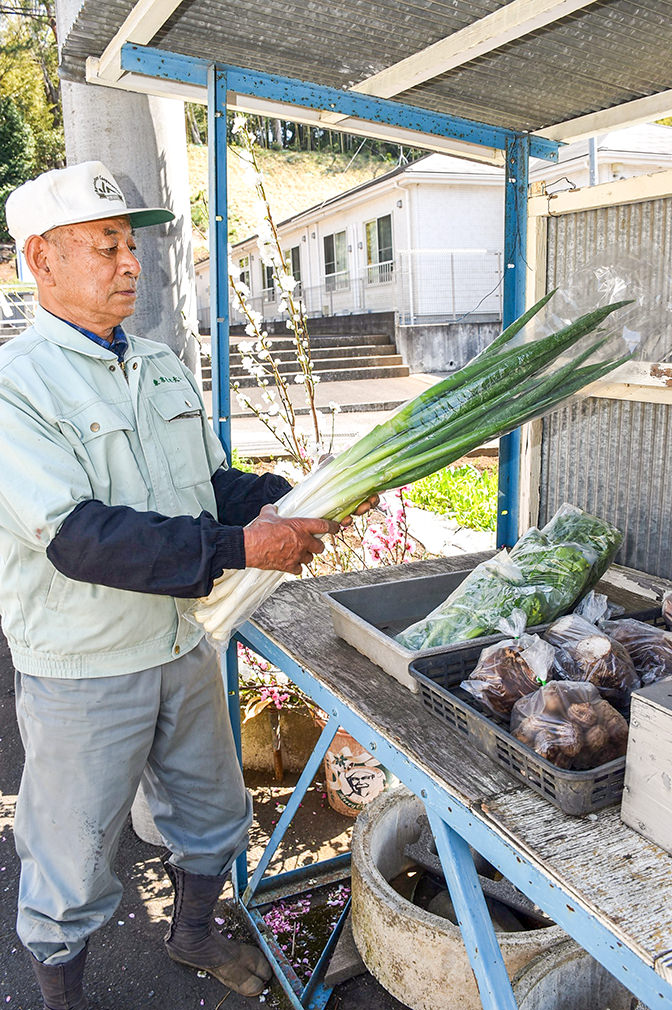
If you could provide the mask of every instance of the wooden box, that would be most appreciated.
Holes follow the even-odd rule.
[[[621,812],[622,819],[628,826],[672,854],[672,678],[667,678],[633,693],[625,773],[625,781]]]

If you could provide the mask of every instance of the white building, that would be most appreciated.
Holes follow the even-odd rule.
[[[312,316],[395,310],[400,324],[419,324],[460,320],[485,321],[501,319],[504,178],[502,169],[434,153],[278,223],[282,244],[308,312]],[[562,147],[558,164],[532,160],[529,178],[533,187],[550,193],[664,169],[672,166],[672,128],[656,125],[640,125]],[[251,303],[267,319],[281,318],[270,269],[261,262],[254,235],[232,247],[233,260],[251,291]],[[207,259],[196,266],[199,319],[204,329],[209,327],[209,265]],[[241,319],[232,303],[232,323]]]

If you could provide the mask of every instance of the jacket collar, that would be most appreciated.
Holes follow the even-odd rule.
[[[46,339],[58,345],[84,354],[91,357],[101,358],[107,360],[117,360],[116,354],[110,349],[96,343],[75,327],[53,315],[38,304],[35,311],[34,328]],[[133,336],[127,333],[129,344],[129,353],[138,354],[144,353],[135,344]]]

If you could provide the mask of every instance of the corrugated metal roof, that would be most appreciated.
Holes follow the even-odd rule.
[[[430,109],[517,130],[537,130],[579,116],[672,89],[672,0],[646,0],[645,5],[627,0],[600,0],[584,9],[408,91],[394,99]],[[185,0],[149,44],[181,54],[343,88],[357,83],[465,27],[505,5],[492,0],[415,0],[267,0],[263,4],[250,0]],[[86,56],[100,56],[132,8],[134,0],[86,0],[63,49],[63,75],[71,79],[83,80]]]

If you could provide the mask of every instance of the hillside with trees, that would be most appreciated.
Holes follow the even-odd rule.
[[[274,220],[277,224],[299,212],[388,172],[397,165],[399,154],[395,160],[388,154],[370,152],[367,141],[358,152],[349,155],[327,150],[294,150],[259,148],[257,154]],[[240,157],[240,148],[232,145],[228,150],[227,163],[229,215],[229,237],[232,244],[256,232],[255,193],[244,177],[244,163]],[[207,256],[208,237],[207,232],[207,147],[189,144],[188,154],[192,210],[194,257],[198,261]]]

